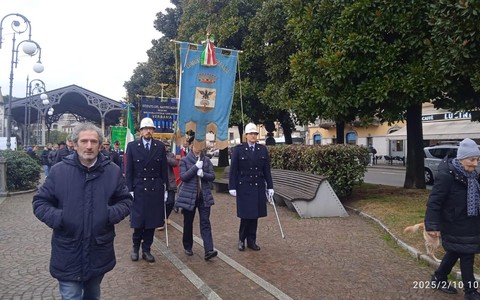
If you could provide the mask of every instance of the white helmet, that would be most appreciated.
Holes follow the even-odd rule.
[[[150,118],[147,117],[142,119],[140,125],[140,129],[147,128],[147,127],[152,128],[156,128],[156,126],[154,124],[153,120]]]
[[[248,123],[245,127],[245,134],[252,133],[257,133],[257,134],[259,133],[257,129],[257,126],[253,123]]]

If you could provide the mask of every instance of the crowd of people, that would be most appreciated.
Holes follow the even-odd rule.
[[[171,150],[169,142],[153,139],[155,126],[151,118],[143,118],[140,124],[140,138],[128,144],[125,154],[116,140],[112,150],[109,140],[105,139],[101,130],[93,124],[85,123],[76,126],[71,136],[57,145],[48,144],[41,154],[46,180],[33,199],[33,209],[35,216],[53,230],[50,269],[51,275],[58,279],[60,292],[63,299],[100,299],[100,285],[105,273],[113,269],[115,262],[113,243],[115,235],[114,225],[130,215],[130,225],[133,230],[131,260],[138,261],[142,250],[141,258],[150,263],[156,262],[152,249],[155,229],[162,230],[169,224],[169,217],[173,209],[180,210],[183,215],[183,230],[182,245],[187,256],[193,256],[193,223],[197,209],[204,251],[204,260],[208,261],[217,256],[218,252],[214,246],[210,215],[212,207],[215,203],[210,183],[215,179],[213,164],[201,148],[190,139],[183,145],[179,161]],[[426,206],[425,227],[426,234],[441,239],[446,253],[431,280],[431,286],[444,292],[453,294],[459,292],[450,283],[447,277],[459,260],[465,299],[480,299],[473,270],[475,253],[480,253],[480,190],[479,175],[476,170],[480,159],[480,148],[473,140],[466,138],[460,144],[456,158],[446,158],[441,164]],[[236,200],[237,216],[240,220],[238,234],[238,251],[261,250],[257,242],[258,219],[267,215],[267,201],[272,202],[274,193],[268,149],[257,142],[258,134],[256,124],[250,123],[245,126],[246,142],[233,148],[230,167],[229,192]],[[27,149],[27,154],[34,157],[37,147]],[[174,174],[178,167],[178,177]]]
[[[198,209],[201,236],[203,240],[205,262],[209,261],[219,253],[214,246],[210,215],[214,200],[210,184],[215,178],[213,164],[200,147],[193,143],[193,137],[185,145],[179,160],[171,150],[169,142],[153,139],[155,127],[152,118],[143,118],[140,124],[140,139],[130,142],[125,153],[119,149],[119,143],[115,140],[113,149],[99,128],[90,123],[78,124],[68,139],[55,145],[48,144],[40,156],[45,169],[46,180],[33,198],[33,211],[36,217],[52,229],[52,246],[50,262],[50,274],[59,281],[59,289],[63,299],[100,299],[100,285],[106,272],[112,270],[116,263],[114,251],[114,226],[128,216],[132,230],[132,245],[131,260],[135,262],[141,258],[150,263],[155,263],[152,247],[155,229],[162,230],[169,224],[168,218],[174,208],[183,214],[183,235],[182,242],[185,254],[193,256],[193,220]],[[247,142],[234,148],[232,157],[231,194],[237,197],[237,214],[240,219],[239,240],[239,250],[244,252],[245,246],[255,251],[261,250],[256,241],[258,218],[266,216],[267,196],[274,196],[267,148],[256,143],[257,133],[255,124],[247,124]],[[256,169],[255,174],[247,172],[252,168]],[[174,171],[175,167],[179,169],[178,177]],[[123,155],[126,161],[124,166]]]
[[[173,154],[167,141],[153,139],[155,127],[152,118],[143,118],[140,124],[140,139],[128,143],[126,153],[122,153],[116,140],[112,149],[99,128],[89,122],[76,126],[69,140],[58,145],[47,145],[41,156],[47,178],[33,199],[33,209],[35,216],[53,230],[50,269],[51,275],[58,279],[60,292],[63,299],[100,299],[100,285],[104,275],[115,267],[114,240],[114,226],[129,215],[132,231],[132,245],[131,260],[135,262],[141,258],[150,263],[155,263],[152,247],[155,229],[162,230],[169,224],[168,217],[174,208],[181,209],[183,216],[183,230],[182,245],[186,256],[193,256],[193,222],[198,209],[200,230],[203,243],[205,262],[217,257],[218,252],[214,246],[210,214],[215,202],[210,183],[215,179],[213,164],[198,144],[184,145],[180,160]],[[431,280],[432,286],[446,293],[457,293],[457,289],[449,283],[448,276],[459,259],[465,299],[480,299],[473,271],[474,255],[480,252],[480,190],[479,175],[476,170],[480,157],[479,147],[472,139],[465,139],[460,144],[456,158],[445,159],[439,166],[439,172],[426,206],[425,226],[426,234],[441,239],[446,252]],[[229,192],[236,200],[237,216],[240,220],[238,234],[238,250],[262,250],[257,241],[258,219],[267,215],[267,202],[273,200],[274,192],[267,147],[257,143],[258,133],[256,125],[251,123],[245,126],[246,142],[233,148],[230,167]],[[173,170],[178,167],[178,179]],[[127,159],[124,166],[122,156]]]

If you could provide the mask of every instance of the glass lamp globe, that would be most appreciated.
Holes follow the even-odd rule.
[[[53,111],[50,110],[46,113],[50,116],[53,115]]]
[[[42,100],[44,100],[48,99],[48,95],[44,93],[43,92],[40,96],[41,101]]]
[[[40,62],[38,62],[34,64],[33,69],[36,73],[42,73],[44,71],[44,67],[42,63]]]
[[[36,44],[30,41],[28,41],[23,43],[23,52],[31,56],[37,51],[37,47]]]
[[[17,125],[16,127],[15,125],[13,128],[14,131],[17,131],[18,129]]]
[[[44,105],[48,105],[49,103],[48,97],[47,99],[42,100],[42,104]]]

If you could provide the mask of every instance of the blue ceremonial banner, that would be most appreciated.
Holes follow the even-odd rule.
[[[155,131],[157,133],[174,133],[175,124],[177,119],[177,104],[178,102],[176,98],[156,97],[146,96],[142,96],[141,101],[141,118],[148,117],[152,119],[156,128]]]
[[[180,80],[180,94],[178,124],[176,133],[177,137],[185,137],[187,131],[192,130],[195,132],[195,143],[200,143],[200,146],[205,146],[206,132],[212,132],[216,134],[216,146],[221,149],[228,146],[228,126],[231,107],[232,106],[238,51],[215,48],[216,64],[202,65],[201,60],[202,52],[205,46],[199,45],[193,45],[185,42],[181,43],[180,54],[181,73]]]

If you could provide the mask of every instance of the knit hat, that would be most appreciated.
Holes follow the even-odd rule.
[[[471,157],[480,157],[480,151],[477,144],[472,139],[468,138],[467,138],[460,142],[460,146],[458,149],[456,158],[460,160],[463,159]]]

